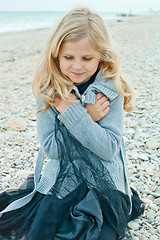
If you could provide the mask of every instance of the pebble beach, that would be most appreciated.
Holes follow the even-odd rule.
[[[129,227],[131,239],[136,240],[156,240],[160,239],[160,43],[160,14],[153,15],[133,17],[121,17],[118,19],[109,20],[106,22],[109,28],[116,47],[120,55],[122,62],[122,67],[126,76],[132,83],[137,92],[134,104],[135,107],[133,113],[124,113],[124,138],[126,146],[127,162],[129,173],[130,185],[137,190],[146,204],[144,215],[129,223]],[[18,188],[28,175],[34,172],[34,168],[39,145],[36,129],[36,111],[35,100],[32,91],[32,83],[34,76],[49,30],[48,28],[7,33],[0,34],[0,94],[1,98],[0,105],[0,170],[0,191]]]

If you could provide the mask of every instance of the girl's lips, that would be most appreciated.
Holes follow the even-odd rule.
[[[85,73],[78,73],[72,72],[73,75],[77,76],[81,76]]]

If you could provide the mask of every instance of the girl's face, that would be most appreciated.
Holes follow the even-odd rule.
[[[75,42],[69,42],[65,43],[60,47],[59,56],[59,64],[61,72],[66,76],[74,83],[77,85],[87,82],[96,71],[98,67],[100,58],[97,57],[97,52],[92,48],[90,43],[88,39],[84,38]]]

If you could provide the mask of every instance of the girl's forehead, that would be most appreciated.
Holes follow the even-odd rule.
[[[73,54],[74,53],[78,53],[76,52],[82,53],[95,54],[93,53],[97,52],[94,47],[90,40],[88,38],[84,38],[77,41],[71,42],[66,42],[61,45],[60,50],[59,52],[62,53],[62,52],[65,53],[69,53],[67,54],[71,53]]]

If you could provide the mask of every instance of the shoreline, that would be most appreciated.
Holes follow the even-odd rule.
[[[148,13],[146,14],[134,15],[134,14],[130,16],[123,16],[122,17],[123,13],[120,13],[116,15],[113,19],[105,19],[104,21],[109,24],[117,23],[122,22],[127,22],[132,20],[136,20],[142,18],[149,18],[156,15],[160,15],[160,12],[156,13],[150,13],[152,14]],[[49,27],[43,27],[35,28],[13,31],[0,32],[0,36],[3,35],[8,35],[12,34],[16,33],[15,34],[28,32],[39,31],[47,30],[51,28],[55,23],[54,21],[53,24]]]
[[[42,28],[28,29],[16,31],[4,32],[0,32],[0,36],[6,35],[4,36],[9,35],[19,34],[23,33],[24,34],[28,32],[33,33],[31,32],[45,31],[46,31],[51,28],[47,27],[44,27]]]

